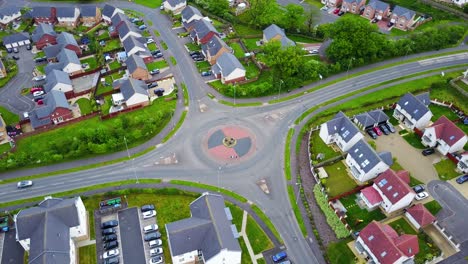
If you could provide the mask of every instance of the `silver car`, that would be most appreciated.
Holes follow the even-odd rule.
[[[29,180],[25,180],[27,181],[21,181],[17,183],[17,188],[22,189],[20,188],[24,188],[31,187],[33,184],[33,182]]]

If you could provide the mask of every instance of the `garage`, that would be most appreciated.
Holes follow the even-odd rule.
[[[28,33],[20,32],[22,33],[18,33],[6,36],[3,39],[4,46],[7,48],[11,48],[23,46],[29,44],[30,44],[30,37]]]

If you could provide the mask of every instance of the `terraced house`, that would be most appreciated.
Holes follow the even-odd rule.
[[[343,0],[342,6],[341,9],[342,10],[349,13],[357,14],[361,13],[359,12],[364,9],[364,6],[366,2],[365,0]]]
[[[32,34],[31,38],[37,49],[41,50],[46,47],[48,46],[57,44],[57,34],[54,29],[52,24],[44,23],[40,23],[36,28]]]
[[[78,8],[74,7],[57,7],[56,10],[56,14],[59,27],[60,26],[71,27],[73,28],[77,26],[79,21],[80,11]]]
[[[371,0],[365,8],[364,13],[361,15],[371,20],[374,19],[381,20],[388,17],[390,10],[390,5],[384,2],[377,0]]]
[[[83,25],[88,26],[92,26],[98,24],[102,19],[101,10],[96,6],[82,6],[80,9],[80,21]]]

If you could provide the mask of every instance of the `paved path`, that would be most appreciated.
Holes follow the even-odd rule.
[[[257,264],[257,259],[254,253],[250,242],[246,232],[247,217],[248,215],[247,211],[243,211],[243,213],[242,226],[240,234],[243,238],[245,242],[250,258],[253,264]]]

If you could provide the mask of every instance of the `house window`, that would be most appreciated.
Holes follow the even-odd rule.
[[[59,122],[62,122],[63,121],[63,117],[61,116],[58,118]]]
[[[372,234],[371,236],[369,236],[368,240],[371,241],[375,238],[374,237]]]
[[[382,187],[386,185],[387,184],[387,180],[386,179],[382,179],[378,184],[379,187]]]

